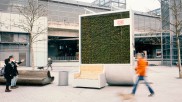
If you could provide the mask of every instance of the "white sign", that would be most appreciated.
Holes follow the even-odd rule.
[[[119,26],[130,25],[130,21],[131,23],[130,18],[126,18],[124,19],[118,19],[114,20],[114,26]]]
[[[162,57],[162,54],[161,49],[156,49],[156,57]]]

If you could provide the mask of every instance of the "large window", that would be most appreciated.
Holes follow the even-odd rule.
[[[174,45],[172,47],[173,51],[172,62],[175,66],[176,62],[178,62],[178,56],[177,47],[176,40],[176,36],[173,36],[173,41],[172,45]],[[181,45],[180,44],[181,52],[181,59],[182,57],[182,36],[180,36],[179,39],[180,39],[180,43]]]
[[[49,36],[48,39],[49,37],[48,46],[48,57],[54,60],[78,60],[78,42],[77,38],[73,37],[58,37],[60,36],[55,37],[55,36],[53,37]]]
[[[13,34],[1,34],[1,42],[13,42],[14,36]]]
[[[20,33],[8,32],[0,32],[0,42],[3,43],[28,43],[29,42],[29,38],[28,34],[24,33]]]
[[[171,56],[172,58],[171,53],[171,47],[170,43],[171,45],[170,41],[171,43],[170,33],[163,33],[162,36],[162,44],[163,52],[162,50],[163,60],[163,65],[171,65]]]

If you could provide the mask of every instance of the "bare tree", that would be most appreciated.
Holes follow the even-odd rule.
[[[2,21],[0,16],[0,19],[0,30],[3,25],[3,22]],[[0,11],[0,15],[1,17],[2,16],[1,9]]]
[[[30,34],[29,39],[29,47],[31,48],[29,48],[31,56],[30,55],[31,59],[31,65],[34,71],[35,68],[34,59],[33,43],[46,40],[47,39],[41,38],[43,39],[38,39],[39,36],[46,33],[44,32],[47,31],[47,28],[43,28],[42,26],[43,26],[39,21],[42,17],[46,15],[46,11],[45,6],[38,3],[38,0],[26,0],[27,4],[25,5],[18,6],[16,7],[19,12],[22,17],[23,15],[23,19],[21,19],[19,24],[15,24],[16,26],[29,33]]]
[[[166,22],[166,24],[170,25],[169,29],[163,29],[163,32],[170,32],[176,36],[177,54],[178,52],[177,58],[178,56],[178,62],[179,74],[179,78],[182,78],[182,74],[181,61],[181,56],[180,52],[181,54],[180,43],[180,36],[182,32],[182,17],[181,19],[182,15],[182,0],[159,0],[159,2],[163,4],[165,8],[166,6],[168,10],[169,8],[169,15],[165,16],[164,15],[161,19],[162,22]],[[171,19],[168,19],[169,18]]]

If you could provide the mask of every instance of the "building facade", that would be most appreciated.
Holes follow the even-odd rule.
[[[176,12],[180,13],[182,8],[181,9],[182,3],[182,1],[180,0],[175,0],[177,5],[179,5],[175,7],[173,4],[175,2],[172,0],[162,0],[161,5],[161,11],[162,25],[162,29],[163,31],[162,36],[162,40],[163,56],[163,60],[162,58],[163,65],[167,65],[169,66],[176,65],[176,62],[178,62],[177,55],[176,37],[176,34],[174,34],[174,26],[171,24],[169,23],[173,23],[175,21],[174,17],[174,13],[172,12],[172,8],[177,8],[175,9],[180,10]],[[180,35],[179,38],[181,46],[180,45],[181,51],[181,59],[182,57],[182,35]],[[178,17],[179,17],[179,21],[182,21],[181,16],[181,14],[179,14]]]
[[[25,60],[23,64],[22,65],[26,66],[30,66],[31,60],[30,45],[30,35],[27,31],[26,29],[28,29],[27,24],[27,22],[25,16],[21,15],[18,10],[19,7],[21,9],[22,6],[28,5],[28,3],[26,1],[22,0],[1,0],[0,3],[0,23],[1,21],[0,30],[0,55],[1,67],[3,64],[5,59],[12,55],[14,56],[16,60],[24,59]],[[46,16],[41,16],[34,24],[34,25],[32,33],[36,33],[38,29],[45,29],[40,36],[36,37],[36,41],[41,40],[43,41],[35,42],[33,43],[34,55],[34,61],[36,66],[40,66],[48,64],[47,63],[47,18]]]
[[[157,64],[161,64],[162,57],[161,52],[162,48],[161,47],[161,34],[160,30],[161,30],[160,16],[148,14],[148,13],[135,12],[134,21],[134,25],[135,31],[134,29],[135,43],[135,47],[136,53],[140,53],[144,52],[146,56],[149,61],[157,62]]]
[[[52,58],[55,61],[78,61],[79,43],[78,45],[79,33],[79,15],[101,12],[105,12],[113,10],[114,6],[115,10],[126,8],[126,0],[107,0],[97,0],[91,4],[87,3],[79,2],[71,0],[37,0],[37,3],[45,6],[46,15],[42,22],[47,29],[47,33],[46,31],[43,37],[48,40],[42,42],[38,42],[34,44],[34,48],[35,56],[34,61],[36,62],[35,66],[46,66],[48,57]],[[0,60],[1,62],[10,55],[14,55],[17,60],[26,59],[25,63],[22,65],[29,66],[31,62],[30,56],[31,56],[29,48],[29,35],[27,32],[15,27],[12,23],[13,19],[17,21],[13,23],[17,23],[23,18],[19,13],[16,8],[16,6],[21,6],[26,5],[26,0],[1,0],[0,3]],[[135,44],[133,44],[135,48],[136,52],[146,52],[149,59],[156,61],[161,62],[162,58],[161,53],[161,38],[162,40],[161,34],[157,29],[161,29],[160,16],[148,14],[148,13],[135,12],[134,23],[135,29]],[[106,2],[103,5],[97,4],[102,2]],[[106,5],[112,5],[112,7]],[[113,4],[115,2],[115,7]],[[123,6],[118,6],[122,4]]]
[[[91,13],[96,12],[94,13],[100,12],[109,11],[109,9],[104,7],[100,7],[96,5],[95,6],[91,4],[73,1],[71,0],[49,0],[48,2],[43,0],[40,2],[47,3],[48,13],[48,57],[52,58],[54,60],[60,61],[60,60],[64,61],[73,60],[78,60],[78,52],[79,46],[78,42],[79,36],[79,15]]]

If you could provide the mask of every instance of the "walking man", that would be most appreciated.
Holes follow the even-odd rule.
[[[146,72],[146,68],[148,64],[146,60],[145,58],[144,60],[144,55],[143,55],[140,53],[138,53],[137,56],[138,62],[137,60],[137,65],[136,70],[135,68],[137,75],[138,73],[138,78],[133,88],[132,93],[134,96],[137,89],[137,87],[140,81],[144,81],[145,84],[148,88],[150,93],[149,97],[154,95],[154,91],[153,90],[149,85],[147,81],[145,80]]]

